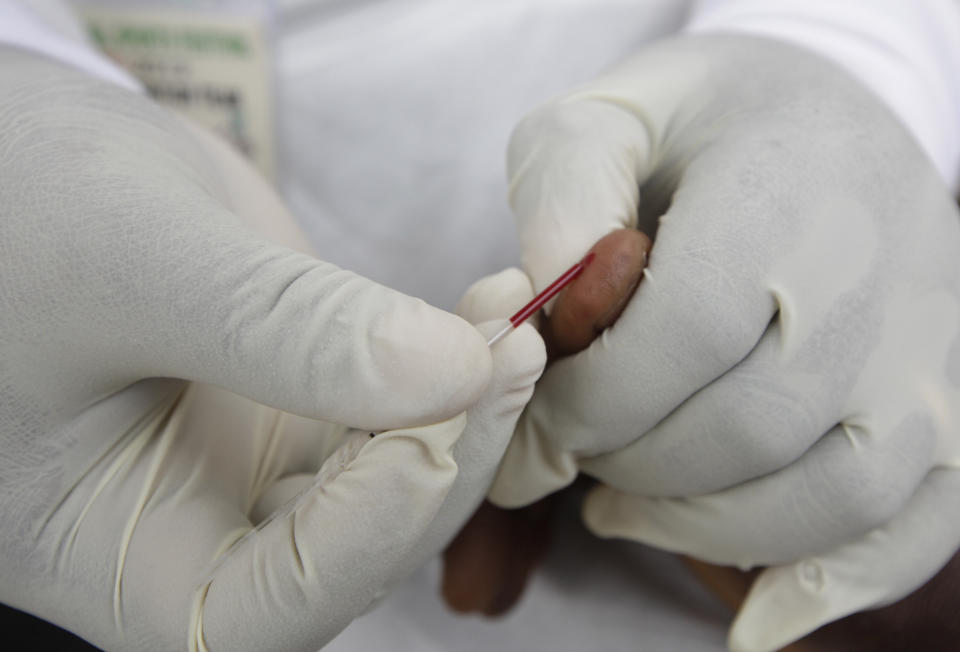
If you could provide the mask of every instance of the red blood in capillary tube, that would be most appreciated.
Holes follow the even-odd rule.
[[[582,273],[594,258],[596,253],[590,252],[581,260],[572,266],[539,293],[511,317],[508,324],[488,341],[488,346],[492,346],[539,311],[545,304]]]

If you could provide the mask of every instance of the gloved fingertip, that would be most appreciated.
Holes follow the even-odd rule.
[[[412,389],[411,380],[417,380],[416,392],[417,414],[421,415],[420,423],[433,423],[450,418],[472,406],[481,396],[491,380],[493,368],[492,356],[485,338],[475,327],[456,315],[429,307],[433,313],[428,319],[420,319],[419,325],[430,323],[430,328],[417,328],[414,324],[407,329],[405,352],[409,359],[396,361],[407,380],[407,389]],[[417,368],[416,378],[408,377],[409,370]],[[397,422],[398,426],[410,425]]]
[[[582,509],[582,518],[587,528],[595,535],[602,538],[621,538],[635,541],[674,552],[689,553],[687,541],[671,529],[673,510],[668,498],[664,503],[660,499],[631,495],[607,486],[602,485],[593,489],[584,501]]]
[[[622,520],[618,515],[616,501],[618,492],[609,487],[602,485],[591,490],[584,499],[581,509],[581,517],[586,527],[595,535],[602,538],[611,538],[621,536]]]
[[[791,565],[767,568],[756,580],[732,625],[728,638],[728,647],[735,652],[765,652],[779,649],[845,613],[835,613],[836,606],[827,599],[830,595],[822,567],[813,560],[805,560]]]
[[[647,517],[652,501],[642,496],[633,496],[604,485],[593,488],[584,500],[580,515],[585,526],[595,535],[603,539],[625,539],[669,549],[675,548],[669,542],[669,537],[660,531],[655,520]]]
[[[455,312],[471,323],[476,324],[500,318],[507,318],[527,303],[535,295],[529,277],[520,269],[511,267],[477,281],[469,287],[457,305]]]
[[[546,348],[543,339],[537,330],[531,324],[521,324],[514,331],[491,347],[491,353],[497,370],[508,365],[511,375],[523,381],[524,385],[532,385],[541,376],[546,364]],[[485,334],[489,331],[495,332],[504,323],[501,319],[488,323],[495,328],[480,330]]]

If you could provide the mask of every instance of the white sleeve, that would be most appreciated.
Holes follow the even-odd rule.
[[[24,0],[0,0],[0,45],[11,45],[43,54],[74,66],[90,74],[135,91],[142,92],[142,87],[139,82],[96,50],[86,38],[85,33],[76,18],[65,4],[57,0],[33,0],[29,3]]]
[[[778,38],[815,51],[844,67],[878,95],[900,118],[931,158],[944,178],[954,191],[960,189],[960,0],[697,0],[694,4],[686,32],[734,31]]]

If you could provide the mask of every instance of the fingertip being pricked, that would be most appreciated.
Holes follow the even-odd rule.
[[[651,240],[643,233],[634,229],[619,229],[602,238],[589,250],[595,256],[583,273],[560,294],[544,330],[544,335],[551,357],[570,355],[586,348],[597,334],[614,323],[624,309],[641,279],[651,246]]]

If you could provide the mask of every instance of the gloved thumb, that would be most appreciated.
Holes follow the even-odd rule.
[[[755,581],[731,628],[728,645],[735,652],[762,652],[779,649],[823,625],[855,612],[883,606],[903,598],[933,577],[955,552],[960,538],[960,525],[952,516],[960,490],[960,471],[940,469],[931,472],[903,511],[883,527],[873,530],[862,538],[822,555],[801,560],[792,564],[767,568]]]
[[[504,321],[533,298],[534,294],[529,278],[519,268],[511,267],[478,280],[469,287],[455,308],[456,313],[473,324],[497,320]],[[532,315],[528,321],[535,329],[538,325],[538,315]]]
[[[147,319],[129,318],[118,331],[135,334],[143,347],[144,371],[151,375],[183,377],[219,385],[255,400],[297,414],[374,430],[439,422],[460,412],[474,402],[489,381],[492,362],[483,337],[463,319],[318,259],[270,243],[240,229],[218,226],[213,220],[193,232],[196,245],[177,251],[171,242],[167,259],[151,261],[157,268],[148,276],[162,281],[142,289],[142,295],[158,297],[163,309],[149,311]]]
[[[530,433],[522,430],[514,431],[504,452],[487,497],[495,505],[508,508],[525,505],[548,492],[539,492],[544,473],[548,475],[553,466],[552,462],[555,457],[574,463],[570,456],[555,450],[545,438],[529,437]],[[475,323],[489,320],[487,326],[494,326],[506,323],[506,316],[512,314],[533,298],[534,292],[528,276],[518,268],[510,268],[477,281],[466,293],[457,306],[457,312]],[[570,466],[569,471],[576,474],[575,466]],[[530,319],[536,326],[537,315]],[[493,345],[495,354],[500,344]]]
[[[174,377],[208,382],[285,411],[374,430],[438,422],[459,413],[476,400],[489,380],[492,362],[483,337],[462,319],[263,237],[231,204],[229,186],[217,160],[178,119],[142,97],[38,57],[13,52],[0,73],[0,87],[7,89],[0,118],[0,150],[10,153],[0,187],[5,203],[13,208],[1,221],[5,255],[0,258],[0,300],[10,308],[0,315],[0,329],[19,343],[5,359],[23,390],[48,398],[50,387],[58,387],[52,411],[74,411],[145,377]],[[268,208],[280,202],[262,202],[263,224],[290,219],[285,212]]]

